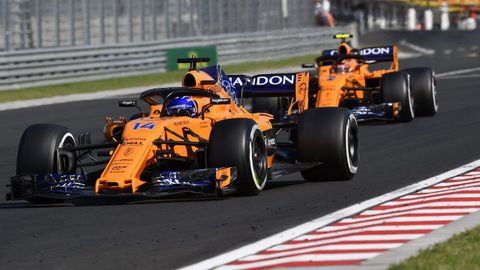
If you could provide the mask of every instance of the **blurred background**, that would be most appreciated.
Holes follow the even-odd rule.
[[[159,41],[187,37],[209,36],[223,34],[262,32],[275,30],[296,29],[318,26],[332,27],[336,25],[344,25],[356,22],[360,33],[377,29],[440,30],[456,29],[469,30],[476,29],[479,20],[477,16],[480,0],[393,0],[389,1],[355,0],[244,0],[240,1],[224,0],[0,0],[0,50],[11,50],[76,46],[119,44]]]
[[[0,0],[0,56],[4,60],[0,65],[0,90],[92,79],[167,71],[167,49],[182,47],[195,48],[213,46],[219,62],[224,64],[285,57],[310,53],[333,46],[337,43],[331,39],[332,34],[340,32],[353,32],[356,36],[379,30],[430,31],[477,30],[480,0],[260,0],[41,0]]]

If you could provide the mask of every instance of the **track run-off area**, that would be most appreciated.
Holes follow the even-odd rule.
[[[480,158],[480,63],[479,48],[475,45],[479,32],[417,33],[370,33],[359,41],[365,46],[398,43],[402,40],[433,52],[426,54],[410,46],[400,47],[415,56],[400,61],[400,68],[430,66],[437,72],[440,108],[437,116],[414,119],[411,123],[368,123],[360,125],[360,167],[357,175],[352,181],[311,183],[303,181],[299,174],[293,174],[267,184],[266,190],[256,197],[230,197],[219,199],[178,198],[170,200],[124,205],[76,206],[66,205],[34,205],[24,202],[0,201],[0,269],[173,269],[188,266],[253,244],[314,220],[325,222],[309,228],[302,233],[248,254],[221,263],[227,264],[270,248],[279,249],[288,241],[320,241],[338,227],[350,224],[352,220],[370,218],[386,208],[415,202],[418,196],[428,196],[425,192],[437,187],[433,186],[422,191],[417,188],[403,194],[397,191],[428,179],[438,179],[432,185],[442,185],[473,180],[450,175],[440,180],[440,174],[456,169],[460,177],[468,177],[474,167],[461,167]],[[105,116],[127,116],[137,112],[133,109],[117,108],[117,98],[110,98],[1,111],[2,129],[0,148],[0,193],[5,194],[8,190],[5,186],[15,172],[16,152],[22,132],[29,125],[35,123],[54,123],[70,127],[75,134],[92,130],[95,140],[100,138]],[[448,214],[449,219],[439,219],[449,222],[479,207],[471,207]],[[416,234],[427,234],[439,224],[415,228]],[[358,211],[332,217],[332,213],[341,211],[355,206]],[[396,247],[395,242],[387,246],[377,246],[375,253]],[[373,198],[386,198],[387,194],[395,194],[386,200],[378,200],[367,207],[366,203]],[[467,197],[476,198],[471,191]],[[407,212],[416,215],[424,212]],[[440,194],[438,200],[446,199]],[[393,222],[408,222],[402,219]]]

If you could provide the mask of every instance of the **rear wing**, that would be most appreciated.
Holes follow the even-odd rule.
[[[299,73],[265,74],[261,74],[249,77],[245,75],[228,75],[229,80],[231,87],[235,89],[238,97],[265,97],[286,96],[290,96],[294,97],[293,103],[298,103],[299,109],[302,111],[308,108],[309,72],[301,72]]]
[[[355,53],[362,56],[367,60],[381,62],[387,62],[396,61],[398,48],[395,46],[383,46],[381,47],[369,47],[360,49]],[[332,49],[330,50],[325,50],[322,52],[322,56],[329,57],[339,56],[337,49]]]

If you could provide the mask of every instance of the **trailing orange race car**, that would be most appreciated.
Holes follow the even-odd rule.
[[[325,50],[320,57],[316,58],[316,64],[303,64],[303,68],[316,68],[310,71],[309,90],[309,108],[342,107],[350,108],[359,121],[368,120],[379,120],[410,121],[416,116],[432,116],[438,111],[437,92],[435,74],[431,68],[411,68],[400,71],[398,61],[398,48],[394,46],[372,47],[360,49],[353,49],[347,40],[354,36],[347,34],[338,34],[333,37],[341,40],[341,44],[337,49]],[[288,98],[266,97],[268,98],[252,99],[252,111],[257,112],[263,111],[271,113],[280,118],[284,116],[289,102]],[[374,63],[390,63],[390,67],[373,69]]]
[[[140,99],[148,104],[149,111],[132,116],[128,122],[124,116],[117,120],[107,117],[104,129],[105,143],[92,144],[88,133],[75,137],[66,127],[49,124],[36,124],[29,127],[23,133],[18,150],[16,175],[11,178],[9,199],[23,199],[38,203],[47,203],[68,201],[81,203],[85,200],[110,199],[116,201],[152,198],[181,193],[209,194],[224,195],[235,191],[245,195],[256,195],[264,188],[266,180],[299,170],[307,181],[336,180],[349,180],[355,175],[358,167],[358,124],[350,110],[343,108],[307,109],[309,73],[294,73],[268,77],[227,76],[219,65],[196,70],[196,63],[209,61],[201,58],[178,59],[179,63],[190,63],[190,69],[183,78],[182,87],[149,89],[141,94]],[[291,96],[293,101],[287,117],[283,120],[274,120],[272,115],[264,113],[250,113],[243,106],[243,97],[270,96]],[[277,135],[282,129],[290,133],[290,139],[285,142],[277,142]],[[123,100],[118,105],[125,107],[139,107],[136,100]],[[263,85],[258,88],[253,81]]]
[[[333,107],[340,106],[350,108],[359,120],[379,119],[386,120],[411,121],[415,116],[432,116],[437,112],[438,108],[435,74],[431,68],[414,68],[399,70],[398,57],[398,48],[394,46],[371,47],[360,49],[353,49],[346,39],[354,37],[348,34],[338,34],[333,37],[342,41],[338,49],[323,51],[322,55],[316,59],[317,69],[316,76],[312,76],[311,86],[313,90],[313,96],[312,107]],[[390,67],[370,70],[372,63],[389,62]],[[304,67],[311,67],[311,65],[304,65]]]

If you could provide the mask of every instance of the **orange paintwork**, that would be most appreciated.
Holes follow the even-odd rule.
[[[398,48],[394,45],[394,58],[389,68],[388,69],[369,71],[369,63],[362,63],[354,59],[345,59],[340,64],[345,66],[347,71],[342,73],[335,70],[335,65],[324,65],[320,62],[318,63],[318,92],[314,95],[316,98],[315,107],[336,107],[340,106],[342,101],[349,98],[353,98],[361,100],[365,98],[365,91],[357,89],[353,90],[349,90],[344,88],[357,88],[366,87],[366,79],[376,79],[380,80],[383,74],[398,71]],[[354,51],[346,42],[342,42],[337,51],[339,55],[348,55]]]
[[[104,130],[106,139],[113,139],[112,131],[116,128],[123,128],[122,143],[117,146],[101,176],[96,182],[95,191],[101,193],[107,190],[115,190],[125,192],[136,192],[145,182],[141,180],[142,173],[147,167],[156,163],[156,156],[157,150],[173,150],[177,156],[194,158],[194,153],[198,148],[194,146],[177,145],[173,146],[164,145],[158,146],[153,143],[156,139],[179,141],[184,141],[172,133],[176,133],[186,137],[193,142],[200,142],[197,137],[184,134],[184,129],[188,128],[203,139],[208,141],[212,127],[217,121],[233,118],[252,118],[263,132],[272,128],[271,120],[272,116],[268,114],[260,113],[253,114],[231,102],[230,104],[214,105],[205,110],[204,119],[199,116],[194,118],[183,116],[170,117],[160,116],[162,105],[152,105],[149,109],[148,116],[127,122],[122,119],[117,122],[108,117]],[[206,72],[191,70],[184,77],[182,86],[210,90],[216,93],[222,98],[230,98],[227,92],[217,83],[213,85],[202,85],[200,81],[210,81],[214,80]],[[220,187],[226,187],[230,182],[230,168],[224,168],[217,171]],[[205,106],[210,104],[210,98],[202,97],[191,97],[197,102],[199,113]],[[273,155],[268,158],[268,166],[271,167]],[[143,126],[148,128],[133,128]],[[166,132],[167,128],[173,132]]]

